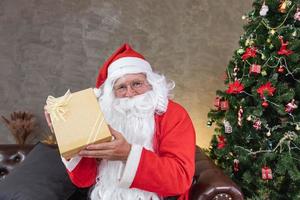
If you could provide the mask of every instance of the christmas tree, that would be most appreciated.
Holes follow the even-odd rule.
[[[235,52],[226,69],[225,90],[218,90],[213,109],[208,114],[208,127],[214,123],[215,131],[209,151],[210,156],[239,186],[247,199],[266,199],[275,200],[300,199],[300,111],[298,107],[300,96],[300,0],[253,0],[253,10],[242,18],[247,21],[244,26],[245,33],[240,37],[239,47]]]

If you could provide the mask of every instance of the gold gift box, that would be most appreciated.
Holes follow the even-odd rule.
[[[109,141],[112,139],[111,135],[107,125],[104,120],[99,104],[92,88],[91,88],[73,93],[67,92],[64,96],[56,98],[48,95],[46,110],[49,112],[59,149],[60,153],[63,157],[67,159],[71,158],[77,154],[80,150],[84,149],[87,145]]]

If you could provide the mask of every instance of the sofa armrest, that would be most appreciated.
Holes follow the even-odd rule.
[[[198,147],[196,151],[196,163],[195,182],[192,187],[190,191],[192,200],[215,200],[219,199],[224,200],[244,200],[243,195],[238,187],[229,177],[225,175],[223,171],[214,164],[210,158],[203,153],[199,147]]]
[[[13,169],[17,166],[22,162],[23,162],[29,152],[31,151],[34,146],[35,145],[26,145],[8,144],[1,144],[0,147],[0,181],[4,179],[10,172]]]

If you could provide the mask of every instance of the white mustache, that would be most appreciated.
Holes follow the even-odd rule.
[[[136,97],[128,98],[119,98],[114,100],[113,105],[112,104],[113,108],[114,109],[122,114],[127,115],[131,113],[131,114],[140,115],[144,115],[148,113],[149,111],[154,111],[158,101],[155,97],[155,94],[151,91],[149,91],[145,93],[144,94],[135,96]],[[152,112],[150,113],[153,114]]]

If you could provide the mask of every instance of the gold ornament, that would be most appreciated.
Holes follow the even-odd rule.
[[[247,121],[251,121],[252,120],[252,116],[250,114],[247,118]]]
[[[261,73],[262,76],[266,76],[267,74],[268,73],[264,70],[262,70]]]
[[[286,13],[287,12],[286,8],[287,10],[287,0],[281,0],[278,10],[280,13]]]
[[[213,122],[210,118],[207,122],[207,127],[211,127]]]
[[[272,29],[268,32],[272,35],[273,35],[277,32],[273,29]]]
[[[297,35],[297,31],[294,31],[292,34],[293,37],[296,37]]]
[[[300,129],[300,125],[298,124],[296,124],[295,130],[299,131]]]
[[[245,52],[243,48],[239,48],[237,51],[238,54],[243,54]]]
[[[255,43],[254,42],[253,40],[248,38],[245,43],[245,46],[251,46]]]
[[[249,46],[250,42],[250,39],[247,39],[245,43],[245,46]]]

